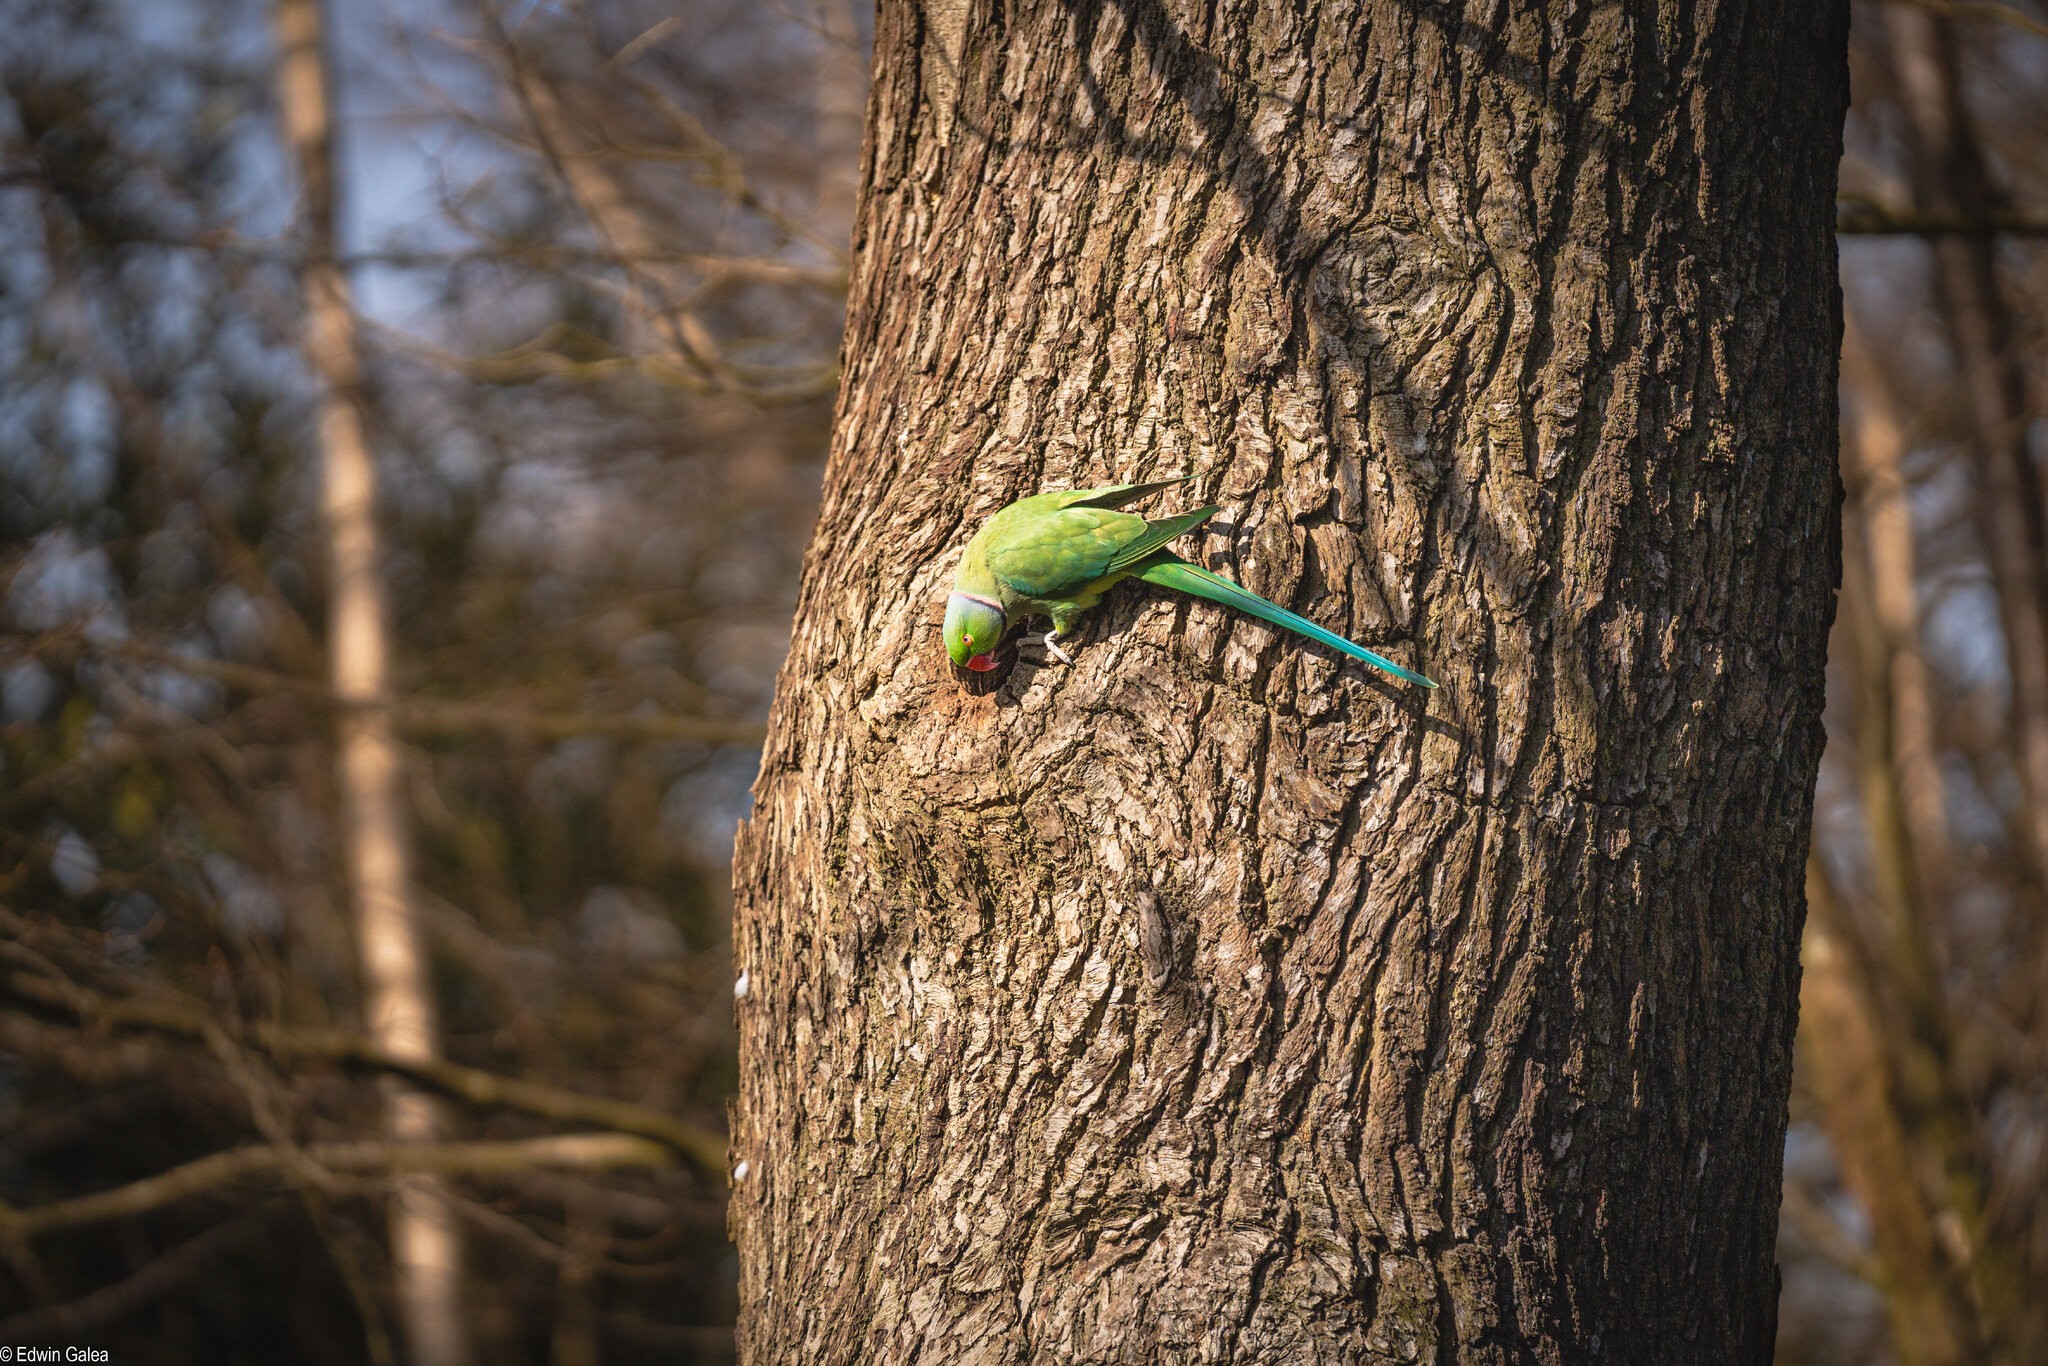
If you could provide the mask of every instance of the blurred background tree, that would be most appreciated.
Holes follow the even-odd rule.
[[[1858,6],[1852,31],[1853,91],[1843,174],[1845,576],[1830,665],[1829,741],[1819,782],[1801,1023],[1781,1241],[1785,1265],[1780,1354],[1785,1361],[1929,1363],[2048,1360],[2048,1353],[2048,1002],[2048,422],[2044,303],[2048,305],[2048,25],[2039,6],[1894,1]]]
[[[433,0],[329,10],[342,267],[363,351],[358,407],[377,471],[399,787],[441,1041],[434,1059],[398,1057],[366,1028],[334,746],[353,705],[333,689],[316,418],[326,389],[304,346],[308,208],[281,129],[271,0],[0,0],[0,681],[0,1340],[94,1343],[136,1362],[409,1359],[384,1209],[402,1175],[439,1172],[469,1261],[458,1304],[479,1360],[727,1360],[735,1275],[724,1233],[723,1103],[733,1086],[726,862],[786,630],[828,428],[865,77],[866,8],[848,0],[533,3]],[[2048,813],[2048,12],[2037,1],[1859,3],[1843,187],[1845,580],[1831,673],[1782,1241],[1781,1360],[1797,1363],[2036,1361],[2048,1356]],[[442,1132],[409,1155],[385,1139],[384,1093],[394,1078],[442,1097]]]
[[[379,1150],[382,1083],[407,1069],[366,1021],[346,856],[356,823],[334,776],[337,727],[376,711],[405,739],[398,783],[447,1064],[419,1081],[452,1096],[433,1159],[452,1181],[471,1272],[462,1302],[480,1359],[728,1356],[733,1272],[723,1229],[722,1105],[733,1084],[725,867],[789,614],[830,411],[852,156],[814,157],[859,111],[864,68],[839,16],[736,5],[332,7],[329,41],[342,277],[353,283],[363,361],[351,395],[378,468],[391,675],[387,707],[364,708],[334,690],[323,645],[334,604],[321,511],[323,373],[304,347],[307,280],[326,254],[277,107],[278,52],[270,0],[7,4],[0,70],[0,678],[5,771],[0,781],[0,1198],[29,1216],[0,1215],[0,1318],[11,1340],[92,1340],[131,1360],[412,1360],[381,1211],[402,1160]],[[127,1206],[78,1200],[121,1187]]]

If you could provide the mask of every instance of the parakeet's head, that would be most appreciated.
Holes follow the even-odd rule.
[[[978,672],[986,672],[995,668],[994,652],[1007,627],[1006,612],[997,602],[955,590],[949,597],[944,625],[944,638],[948,654],[954,664]]]

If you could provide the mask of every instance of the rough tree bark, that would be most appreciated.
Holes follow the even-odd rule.
[[[742,1078],[733,1129],[744,1354],[749,1361],[1766,1361],[1775,1322],[1774,1240],[1824,653],[1836,578],[1834,175],[1846,89],[1843,5],[1566,6],[1338,0],[1301,10],[1241,4],[996,5],[882,2],[835,449],[736,879]],[[1079,629],[1074,669],[1020,664],[989,694],[961,687],[937,646],[941,602],[959,547],[983,517],[1027,491],[1182,473],[1227,512],[1189,552],[1443,680],[1425,700],[1238,616],[1126,586]]]

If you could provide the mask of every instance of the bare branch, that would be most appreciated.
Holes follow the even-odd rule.
[[[12,1340],[62,1337],[82,1333],[119,1318],[172,1291],[205,1268],[217,1257],[260,1235],[285,1206],[274,1202],[216,1225],[165,1252],[128,1277],[68,1302],[26,1311],[0,1321],[0,1336]]]
[[[727,1144],[719,1135],[644,1106],[587,1095],[444,1061],[400,1056],[363,1036],[337,1031],[297,1030],[266,1024],[248,1026],[245,1041],[278,1059],[318,1059],[401,1075],[443,1093],[482,1107],[499,1107],[565,1123],[588,1125],[663,1143],[679,1153],[704,1175],[723,1176]],[[14,974],[4,979],[4,989],[20,998],[70,1013],[83,1024],[144,1029],[202,1040],[218,1025],[210,1016],[177,1004],[130,999],[116,1001],[51,977]]]
[[[1838,213],[1837,230],[1839,235],[1862,236],[1898,235],[1909,236],[2003,236],[2037,237],[2048,236],[2048,211],[2016,210],[1970,215],[1938,210],[1899,209],[1844,197]]]
[[[706,379],[701,373],[661,354],[622,353],[581,359],[550,348],[546,343],[567,333],[559,325],[518,346],[484,356],[465,356],[379,326],[377,330],[388,345],[416,360],[487,383],[516,384],[551,378],[599,382],[625,378],[643,379],[693,395],[739,397],[761,408],[812,401],[832,394],[839,380],[836,363],[772,369],[725,360],[721,383]]]
[[[688,716],[611,716],[583,713],[535,713],[516,707],[477,702],[440,702],[415,699],[395,705],[394,716],[401,728],[412,734],[446,733],[488,729],[552,739],[594,735],[628,739],[681,740],[720,745],[752,745],[761,743],[766,733],[763,723]]]
[[[1898,3],[1921,9],[1945,18],[1975,20],[2004,24],[2038,36],[2048,36],[2048,22],[2009,5],[1989,0],[1892,0]]]
[[[661,41],[682,23],[677,16],[671,15],[659,21],[623,46],[606,62],[606,70],[618,70],[630,64]]]
[[[381,1176],[416,1173],[444,1176],[509,1176],[535,1169],[603,1170],[670,1165],[673,1154],[666,1145],[621,1133],[578,1133],[525,1140],[417,1145],[385,1142],[346,1142],[308,1145],[301,1150],[308,1160],[334,1173]],[[26,1209],[0,1205],[0,1236],[23,1238],[145,1214],[182,1200],[232,1185],[289,1178],[290,1159],[266,1143],[222,1152],[112,1190]]]
[[[368,266],[435,269],[475,263],[516,264],[553,272],[568,267],[598,268],[639,265],[656,265],[698,271],[710,282],[738,279],[843,291],[848,277],[842,266],[810,264],[768,256],[734,256],[651,247],[635,253],[563,243],[533,242],[484,234],[482,229],[466,220],[464,224],[486,238],[476,246],[439,249],[394,247],[337,253],[333,264],[345,270]],[[251,239],[225,230],[182,236],[148,232],[123,226],[107,235],[103,246],[115,250],[129,246],[209,253],[295,268],[305,261],[304,253],[296,244],[273,239]]]
[[[1802,1181],[1788,1177],[1783,1188],[1783,1214],[1800,1236],[1830,1263],[1872,1285],[1882,1284],[1882,1274],[1875,1258],[1862,1248],[1827,1210],[1811,1189]]]
[[[534,711],[511,703],[414,698],[382,703],[399,729],[416,736],[488,730],[552,740],[588,736],[661,741],[687,741],[715,745],[753,745],[761,742],[766,730],[761,722],[688,715],[630,716]],[[246,665],[170,651],[135,640],[89,641],[90,650],[208,678],[245,692],[293,695],[317,706],[339,710],[378,707],[379,703],[343,699],[323,682]],[[51,637],[44,644],[68,644],[71,637]]]

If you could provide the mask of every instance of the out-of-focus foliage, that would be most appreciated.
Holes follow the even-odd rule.
[[[861,72],[860,57],[804,10],[632,2],[576,7],[334,6],[346,243],[368,339],[367,417],[384,478],[384,532],[419,911],[430,932],[448,1058],[578,1095],[626,1100],[718,1133],[733,1072],[725,865],[785,635],[829,421],[852,162],[819,163],[821,72]],[[375,1072],[266,1051],[253,1031],[359,1029],[356,959],[338,866],[311,379],[300,349],[295,196],[272,104],[275,52],[268,6],[248,0],[0,1],[0,759],[0,1201],[37,1209],[246,1145],[374,1138]],[[393,1334],[379,1178],[319,1172],[229,1188],[10,1244],[0,1265],[0,1336],[112,1346],[121,1360],[363,1361]],[[464,1182],[474,1334],[486,1359],[723,1359],[733,1305],[721,1175],[680,1164],[648,1173],[522,1172]],[[574,1128],[489,1104],[451,1107],[456,1139],[514,1139]],[[138,1001],[211,1018],[212,1040],[112,1020]]]

